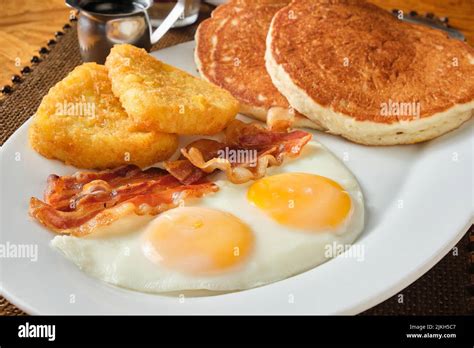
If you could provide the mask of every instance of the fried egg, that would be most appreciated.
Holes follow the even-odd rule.
[[[298,158],[286,160],[280,167],[270,167],[265,177],[245,184],[232,184],[220,173],[214,179],[220,190],[216,193],[163,213],[153,219],[141,219],[142,225],[117,222],[104,231],[84,238],[69,236],[56,236],[52,241],[52,246],[61,252],[87,274],[111,284],[138,291],[154,293],[204,289],[216,291],[231,291],[247,289],[278,281],[311,269],[335,255],[327,253],[328,246],[349,246],[362,231],[364,224],[364,206],[362,192],[355,178],[339,160],[318,142],[310,141]]]

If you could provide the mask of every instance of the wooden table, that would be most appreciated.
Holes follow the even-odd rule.
[[[31,65],[30,60],[33,55],[38,55],[38,51],[41,47],[46,46],[48,41],[54,38],[54,33],[62,29],[63,25],[69,21],[70,9],[65,6],[64,0],[20,0],[16,1],[6,0],[0,0],[0,64],[1,68],[0,73],[0,86],[7,84],[11,84],[11,79],[12,75],[18,74],[23,67]]]
[[[18,74],[23,67],[31,64],[30,60],[32,56],[38,54],[39,48],[47,46],[48,41],[53,38],[56,31],[61,30],[62,26],[67,23],[71,10],[65,6],[64,0],[19,0],[15,1],[7,0],[0,0],[0,67],[0,87],[6,84],[11,84],[12,75]],[[416,11],[420,14],[430,12],[440,17],[448,17],[451,25],[464,33],[470,44],[474,46],[474,0],[370,0],[378,5],[389,10],[396,8],[408,12],[412,10]]]

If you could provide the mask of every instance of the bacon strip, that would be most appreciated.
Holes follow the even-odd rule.
[[[86,171],[78,172],[70,176],[58,176],[53,174],[48,177],[45,195],[46,203],[53,205],[59,210],[70,211],[71,199],[79,194],[84,189],[84,185],[89,185],[86,191],[93,192],[95,187],[90,183],[96,183],[98,188],[102,183],[106,183],[111,190],[125,184],[129,184],[146,180],[156,180],[160,178],[163,180],[165,176],[169,174],[165,170],[158,168],[150,168],[143,171],[138,167],[134,165],[129,165],[116,168],[112,170],[106,170],[98,172]],[[164,185],[168,184],[165,181]]]
[[[83,236],[94,232],[97,228],[106,226],[128,215],[154,215],[180,205],[184,199],[197,198],[209,193],[217,191],[218,187],[211,182],[197,181],[191,185],[183,185],[174,177],[162,169],[156,168],[143,171],[134,166],[127,166],[110,171],[96,172],[79,172],[72,176],[50,176],[45,196],[46,203],[34,197],[30,199],[30,215],[49,229],[57,233]]]
[[[181,150],[182,155],[177,161],[165,162],[165,168],[182,183],[189,184],[217,170],[224,171],[230,181],[237,184],[260,178],[264,176],[268,167],[281,165],[285,158],[298,156],[304,146],[308,143],[312,136],[311,134],[303,131],[279,132],[269,130],[256,123],[246,123],[235,120],[226,129],[224,142],[206,139],[197,140]],[[237,154],[247,155],[243,161]],[[254,160],[248,161],[253,156]]]
[[[225,148],[226,144],[210,139],[199,139],[187,145],[185,149],[182,149],[182,154],[178,160],[172,161],[164,162],[164,166],[167,171],[182,183],[188,185],[203,179],[209,173],[202,170],[197,166],[196,166],[188,159],[183,155],[183,150],[193,148],[197,149],[204,157],[206,161],[218,156],[219,151]]]
[[[93,233],[97,228],[108,225],[128,215],[154,215],[177,206],[185,199],[196,198],[218,190],[217,185],[204,181],[207,175],[217,170],[225,172],[229,180],[235,183],[242,183],[263,177],[266,173],[268,167],[281,165],[285,158],[298,156],[303,148],[311,138],[311,134],[301,131],[283,131],[269,130],[256,123],[246,123],[234,120],[225,131],[225,139],[221,141],[202,139],[193,142],[181,150],[181,157],[177,160],[164,163],[165,169],[151,168],[144,171],[135,166],[127,166],[99,172],[79,172],[71,176],[49,175],[44,202],[34,197],[30,199],[30,214],[42,224],[56,233],[83,236]]]

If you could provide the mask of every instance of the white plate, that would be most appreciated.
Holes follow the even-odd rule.
[[[35,263],[25,258],[0,258],[0,276],[3,295],[26,312],[35,314],[356,314],[377,304],[395,294],[425,273],[453,247],[467,230],[473,219],[473,124],[470,122],[459,129],[433,141],[420,145],[385,147],[367,147],[354,144],[339,138],[315,132],[315,137],[345,162],[359,180],[366,198],[367,222],[365,231],[356,243],[365,248],[365,259],[361,263],[354,258],[338,257],[310,271],[273,284],[245,291],[216,296],[180,299],[176,297],[144,294],[113,287],[85,275],[74,265],[48,246],[53,235],[28,217],[28,201],[31,196],[42,197],[46,178],[50,173],[67,174],[75,172],[75,168],[65,166],[57,161],[46,160],[27,146],[27,124],[23,125],[6,143],[1,150],[1,244],[33,244],[38,246],[38,258]],[[190,42],[152,53],[159,58],[196,75],[196,69],[193,60],[194,43]]]

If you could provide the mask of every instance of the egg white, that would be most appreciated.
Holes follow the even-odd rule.
[[[83,271],[92,276],[114,285],[143,292],[165,292],[204,289],[218,291],[242,290],[274,282],[308,270],[328,260],[326,250],[329,245],[350,245],[364,229],[364,205],[362,192],[355,178],[343,164],[321,144],[311,140],[304,149],[300,157],[285,161],[282,166],[269,168],[267,175],[294,172],[316,174],[330,178],[340,184],[350,195],[352,202],[352,209],[346,221],[334,231],[308,232],[301,231],[279,224],[249,202],[246,197],[248,189],[252,182],[239,185],[232,184],[219,174],[215,183],[221,188],[218,192],[186,204],[211,208],[229,212],[239,218],[251,228],[256,240],[251,255],[240,265],[221,274],[209,276],[196,276],[182,273],[151,262],[142,252],[141,237],[150,219],[137,217],[124,221],[119,221],[108,227],[105,232],[84,238],[68,236],[56,236],[51,243],[52,247],[60,251]]]

